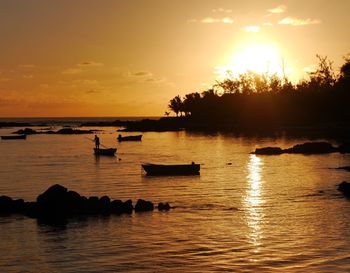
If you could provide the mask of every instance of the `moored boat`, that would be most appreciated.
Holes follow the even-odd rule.
[[[22,135],[17,135],[5,136],[1,136],[1,139],[6,140],[11,140],[22,139],[26,139],[26,135],[24,134]]]
[[[119,142],[124,141],[141,141],[142,139],[142,135],[126,136],[122,136],[119,134],[117,138],[117,139]]]
[[[94,154],[97,156],[102,156],[100,155],[109,156],[115,156],[115,154],[117,150],[116,148],[107,148],[105,149],[101,148],[94,148]]]
[[[142,164],[143,169],[146,171],[147,175],[199,175],[200,173],[200,164],[196,164],[193,162],[190,164],[152,164],[150,163]]]

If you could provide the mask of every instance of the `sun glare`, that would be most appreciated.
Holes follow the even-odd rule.
[[[254,44],[245,47],[240,50],[232,57],[227,66],[221,67],[217,71],[220,77],[224,77],[227,76],[227,71],[230,71],[234,77],[247,72],[251,71],[259,74],[266,73],[270,75],[276,74],[278,77],[283,78],[287,73],[285,65],[284,60],[277,48],[271,45],[265,44]]]

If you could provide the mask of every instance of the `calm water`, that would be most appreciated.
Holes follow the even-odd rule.
[[[267,156],[256,156],[248,154],[257,147],[272,145],[287,147],[306,140],[300,139],[239,138],[229,134],[216,134],[210,135],[181,132],[144,133],[142,143],[116,143],[116,128],[99,128],[105,130],[99,135],[103,145],[119,148],[117,157],[96,159],[92,153],[92,135],[31,135],[24,141],[0,141],[0,194],[32,201],[51,184],[59,183],[84,195],[107,195],[114,199],[134,199],[142,198],[156,202],[168,202],[177,208],[167,213],[157,212],[119,216],[89,218],[84,220],[71,220],[68,225],[56,227],[43,225],[34,220],[23,216],[0,217],[0,272],[258,272],[350,272],[350,201],[343,198],[336,190],[336,184],[344,180],[349,180],[349,173],[329,168],[350,164],[350,156],[337,154],[310,156],[295,155]],[[165,177],[157,178],[145,177],[139,165],[143,162],[192,162],[201,163],[201,175],[196,177]],[[9,133],[14,129],[0,129],[0,136]]]

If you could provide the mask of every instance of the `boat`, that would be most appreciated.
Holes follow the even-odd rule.
[[[156,164],[148,163],[142,164],[142,168],[146,171],[147,175],[199,175],[200,173],[200,164],[196,164],[193,162],[190,164]]]
[[[141,141],[142,137],[142,135],[126,136],[122,136],[119,134],[117,138],[117,139],[119,142],[124,141]]]
[[[11,140],[22,139],[26,139],[26,135],[24,134],[22,135],[17,135],[5,136],[1,136],[1,139],[6,140]]]
[[[94,154],[97,156],[102,156],[100,155],[109,156],[115,156],[115,154],[117,150],[116,148],[105,148],[107,149],[101,148],[94,148]]]

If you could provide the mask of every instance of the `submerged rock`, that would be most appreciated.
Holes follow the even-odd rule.
[[[258,148],[252,153],[256,154],[265,155],[277,155],[286,153],[293,154],[303,154],[307,155],[316,154],[322,154],[338,152],[340,151],[339,148],[335,147],[331,144],[327,142],[306,142],[306,143],[294,145],[293,147],[286,149],[282,149],[279,147],[268,147]]]
[[[158,206],[158,210],[161,211],[166,211],[170,210],[171,207],[170,207],[169,203],[159,203]]]
[[[342,193],[348,197],[350,197],[350,183],[345,181],[344,181],[338,185],[337,190],[342,192]]]
[[[154,206],[152,202],[141,199],[138,199],[138,200],[135,206],[135,212],[139,212],[152,211],[154,210]]]
[[[22,199],[14,200],[10,197],[6,196],[0,196],[0,214],[4,214],[19,213],[30,217],[37,218],[41,221],[49,223],[64,223],[67,218],[76,216],[89,215],[130,214],[133,212],[152,211],[154,210],[154,206],[152,202],[139,199],[134,209],[133,203],[130,199],[124,202],[120,200],[112,200],[112,202],[108,196],[96,197],[98,196],[85,197],[74,191],[69,190],[65,187],[56,183],[37,197],[36,202],[26,202]],[[167,203],[159,203],[158,208],[160,210],[169,210],[171,206]]]
[[[283,153],[284,151],[279,147],[265,147],[263,148],[257,148],[254,153],[254,154],[269,155],[279,155]]]
[[[26,129],[21,129],[17,131],[13,132],[13,134],[19,134],[24,135],[22,134],[27,135],[35,134],[39,133],[35,130],[30,128],[24,128]]]
[[[336,147],[333,147],[331,143],[325,142],[307,142],[305,143],[296,145],[291,148],[285,150],[283,151],[287,153],[306,154],[321,154],[337,152],[338,151]]]

